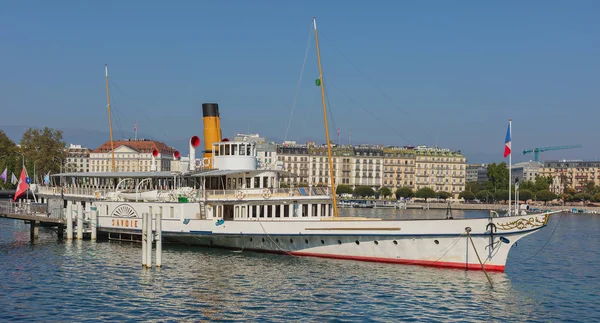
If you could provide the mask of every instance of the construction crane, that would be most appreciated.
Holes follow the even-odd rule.
[[[579,144],[575,144],[577,145],[570,145],[558,146],[546,147],[523,150],[523,155],[529,154],[530,153],[534,153],[534,161],[538,162],[539,160],[539,153],[541,152],[557,150],[580,148],[583,146]]]

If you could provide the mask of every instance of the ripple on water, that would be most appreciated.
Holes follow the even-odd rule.
[[[460,322],[503,321],[537,322],[578,320],[587,322],[600,320],[600,310],[597,305],[599,285],[600,253],[590,247],[597,244],[597,233],[592,231],[600,227],[600,217],[567,215],[546,247],[534,259],[525,261],[539,251],[550,235],[547,229],[521,240],[511,254],[506,273],[490,273],[495,288],[489,288],[485,275],[479,272],[335,260],[283,256],[179,246],[164,246],[163,269],[144,270],[140,265],[141,246],[124,243],[93,243],[89,242],[57,243],[51,233],[41,228],[39,244],[33,246],[28,244],[28,227],[0,219],[0,274],[4,279],[0,280],[0,321],[186,321],[250,321],[273,322],[306,321],[349,322],[382,322],[399,321]],[[576,230],[579,239],[569,239]],[[551,219],[550,230],[557,221]]]

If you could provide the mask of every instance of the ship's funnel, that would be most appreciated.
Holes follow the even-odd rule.
[[[189,170],[191,171],[195,171],[195,167],[196,165],[195,161],[196,159],[195,155],[196,149],[200,144],[200,138],[197,136],[193,136],[190,140],[190,147],[189,166]]]
[[[204,156],[205,160],[208,160],[208,166],[205,168],[212,168],[212,149],[213,143],[221,141],[221,136],[220,117],[218,108],[218,104],[214,103],[203,103],[202,106],[203,111],[204,133],[205,147]]]
[[[175,151],[173,154],[174,161],[175,160],[179,160],[180,156],[180,152],[179,151]]]
[[[157,169],[156,162],[156,158],[159,154],[159,151],[156,149],[154,149],[152,153],[152,160],[151,171],[156,171]]]

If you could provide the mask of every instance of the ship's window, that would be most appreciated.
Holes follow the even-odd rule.
[[[231,145],[227,144],[225,146],[225,155],[228,156],[230,155],[230,146]]]
[[[269,186],[269,177],[265,176],[263,178],[263,188],[268,188]]]
[[[294,244],[293,243],[293,239],[290,239],[290,243]]]
[[[271,205],[267,205],[265,206],[266,210],[266,217],[271,218],[273,217],[272,208],[272,206]]]
[[[250,156],[252,155],[251,152],[251,145],[247,145],[246,148],[246,155]]]
[[[393,242],[396,246],[398,243],[395,239]]]
[[[289,211],[289,207],[286,205],[284,205],[284,209],[283,216],[287,218],[288,217],[290,217]]]
[[[358,246],[360,243],[357,239],[355,242]]]
[[[338,240],[338,244],[341,245],[342,243],[342,241],[340,240]]]
[[[305,243],[308,244],[309,243],[308,239],[305,239]]]
[[[281,206],[279,205],[274,206],[275,208],[275,216],[276,218],[280,218],[281,216]]]
[[[265,218],[265,206],[263,205],[259,205],[259,217],[263,218],[264,216]]]
[[[435,240],[434,241],[435,244],[439,244],[439,242],[437,239]]]
[[[246,218],[247,216],[246,206],[244,205],[242,206],[241,207],[241,216],[242,218]]]
[[[239,147],[239,155],[246,155],[245,144],[240,144]]]
[[[320,241],[322,242],[320,243],[325,244],[325,241],[323,240]]]
[[[254,188],[260,188],[260,177],[256,176],[258,177],[254,177]]]
[[[219,147],[219,153],[220,151],[219,155],[222,156],[225,154],[225,149],[223,144],[220,144]]]
[[[238,155],[238,144],[232,144],[232,155]]]
[[[378,245],[378,241],[375,240],[374,243],[376,245]]]

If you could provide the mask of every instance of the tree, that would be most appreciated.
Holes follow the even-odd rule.
[[[521,191],[526,190],[528,190],[532,192],[536,191],[534,182],[527,180],[526,180],[520,183],[520,189]]]
[[[289,185],[288,184],[284,182],[280,182],[279,187],[282,188],[289,188]]]
[[[564,193],[559,196],[561,200],[562,199],[565,202],[571,202],[573,200],[573,196],[570,194],[566,194]]]
[[[548,190],[550,186],[552,183],[552,179],[551,177],[537,176],[536,177],[534,185],[535,191],[538,192],[544,190]]]
[[[583,192],[588,194],[593,195],[597,193],[599,188],[597,187],[593,181],[586,180],[583,184]]]
[[[537,200],[543,201],[545,205],[548,201],[550,201],[556,198],[556,195],[548,190],[540,190],[542,191],[538,191],[535,195]]]
[[[526,201],[532,199],[533,195],[533,193],[531,190],[527,189],[520,189],[519,192],[519,199],[522,201]]]
[[[392,191],[387,187],[383,187],[379,189],[378,194],[383,197],[386,198],[392,195]]]
[[[16,176],[19,176],[19,172],[22,168],[21,163],[21,156],[17,153],[18,149],[15,143],[6,135],[4,131],[0,130],[0,174],[7,168],[7,184],[0,180],[0,187],[7,189],[12,189],[16,186],[11,183],[11,174],[16,172]]]
[[[442,199],[445,200],[453,196],[452,195],[452,194],[448,192],[444,191],[441,191],[437,192],[437,197]]]
[[[491,192],[487,190],[481,190],[483,191],[479,191],[476,195],[477,199],[481,200],[479,201],[484,201],[487,203],[489,202],[490,198],[493,198],[493,194],[491,194]]]
[[[309,186],[308,183],[304,182],[300,182],[298,185],[298,187],[307,187]]]
[[[415,194],[415,196],[418,198],[423,198],[427,200],[429,198],[433,198],[437,196],[436,192],[432,189],[428,187],[426,187],[419,189]]]
[[[587,201],[591,200],[592,196],[590,194],[584,193],[578,193],[573,196],[573,200],[578,201],[584,202]]]
[[[25,157],[29,176],[33,176],[35,172],[37,175],[46,174],[47,172],[58,173],[60,170],[61,159],[63,162],[67,154],[62,136],[62,131],[46,127],[43,129],[30,128],[26,130],[21,139],[21,151]],[[35,170],[33,169],[35,163]]]
[[[493,163],[488,165],[487,172],[489,184],[488,183],[489,188],[495,191],[499,189],[508,189],[509,175],[509,171],[506,163],[503,162],[499,164]]]
[[[375,192],[371,187],[367,186],[357,186],[354,191],[354,195],[362,197],[367,197],[374,196],[375,194]]]
[[[508,200],[509,196],[509,193],[507,189],[498,189],[494,195],[497,200],[502,201]]]
[[[338,185],[336,189],[336,193],[340,195],[343,194],[351,194],[353,193],[353,189],[350,186],[342,184],[340,185]]]
[[[485,189],[485,184],[481,182],[467,182],[465,185],[465,191],[469,191],[473,193],[473,194],[477,194],[480,191]]]
[[[599,192],[595,194],[593,198],[594,201],[596,202],[600,202],[600,192]]]
[[[470,191],[464,191],[459,194],[459,198],[462,198],[467,201],[471,201],[475,199],[475,194]]]
[[[408,198],[413,196],[414,194],[411,188],[409,187],[401,187],[396,190],[396,198],[400,199],[398,198],[402,197],[403,198]]]

